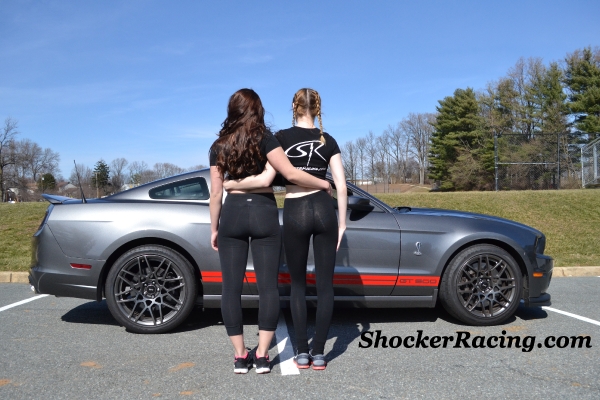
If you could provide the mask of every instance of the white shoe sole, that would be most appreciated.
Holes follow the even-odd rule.
[[[270,367],[264,368],[257,368],[255,364],[254,366],[257,374],[271,373],[270,372]]]

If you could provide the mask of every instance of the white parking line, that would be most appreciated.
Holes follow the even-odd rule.
[[[581,320],[586,322],[600,326],[600,321],[597,321],[586,317],[580,316],[576,314],[571,313],[556,309],[551,307],[543,306],[542,309],[555,312],[561,314]]]
[[[33,301],[37,299],[42,298],[48,296],[47,294],[42,294],[44,295],[40,295],[24,300],[5,306],[0,308],[0,312],[4,311],[17,306]]]
[[[289,339],[289,333],[287,329],[287,326],[283,312],[280,312],[278,323],[275,333],[280,362],[279,364],[282,375],[299,375],[299,371],[293,361],[294,354],[292,346]]]

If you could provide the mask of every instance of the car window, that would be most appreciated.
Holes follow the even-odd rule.
[[[168,184],[150,190],[149,193],[150,198],[155,199],[178,200],[209,200],[209,192],[206,180],[201,177],[197,177]]]

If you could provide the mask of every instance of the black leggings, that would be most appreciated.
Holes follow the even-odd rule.
[[[218,233],[218,248],[223,280],[223,287],[221,305],[222,316],[228,335],[233,336],[243,334],[241,298],[248,255],[249,239],[251,239],[252,256],[259,294],[259,330],[276,331],[279,309],[278,274],[281,246],[281,234],[276,202],[273,193],[255,193],[251,194],[228,194],[222,208]]]
[[[333,281],[338,235],[338,223],[331,196],[323,191],[297,198],[286,198],[283,217],[284,227],[284,244],[287,263],[291,278],[291,287],[290,304],[297,342],[297,349],[299,353],[308,353],[306,297],[306,277],[308,253],[311,235],[313,239],[313,244],[318,302],[317,303],[315,336],[312,342],[313,354],[323,354],[332,317],[334,300]]]

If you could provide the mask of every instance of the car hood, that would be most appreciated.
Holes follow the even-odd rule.
[[[460,218],[478,219],[511,225],[517,227],[530,231],[537,236],[542,236],[543,234],[538,230],[527,225],[514,221],[494,216],[463,211],[449,210],[444,209],[424,208],[403,207],[399,207],[395,209],[402,213],[407,213],[413,215],[421,215],[436,216]]]

